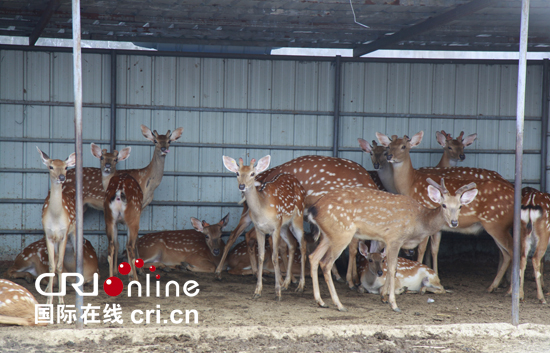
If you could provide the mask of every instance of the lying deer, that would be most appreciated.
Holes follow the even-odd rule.
[[[529,253],[533,248],[534,252],[532,259],[533,270],[537,288],[537,298],[541,303],[546,304],[546,300],[543,291],[543,266],[544,262],[543,259],[548,247],[550,232],[550,195],[529,187],[524,187],[522,191],[521,221],[522,223],[521,231],[520,272],[520,292],[519,296],[520,300],[524,300],[524,284],[525,270]],[[512,290],[511,286],[507,294],[511,294]]]
[[[75,205],[76,191],[73,185],[65,185],[67,169],[75,165],[75,153],[72,153],[67,160],[63,161],[58,159],[52,160],[43,152],[37,147],[39,153],[43,163],[49,168],[50,184],[50,190],[43,206],[42,213],[42,223],[45,234],[45,239],[48,252],[49,265],[48,270],[49,273],[56,273],[59,279],[63,270],[64,258],[67,241],[70,239],[74,245],[75,223]],[[47,293],[53,293],[53,277],[49,277],[49,281],[46,290]],[[48,296],[47,304],[53,304],[53,296]],[[63,296],[59,295],[58,299],[60,304],[64,304]]]
[[[321,238],[316,250],[309,256],[314,295],[317,304],[322,307],[327,307],[320,295],[318,279],[318,268],[320,264],[333,301],[341,312],[346,310],[339,300],[331,276],[331,270],[335,261],[354,236],[360,239],[376,240],[386,244],[389,280],[381,290],[382,301],[386,302],[389,293],[389,301],[394,311],[400,311],[395,300],[397,259],[400,248],[410,249],[415,247],[424,239],[439,230],[446,224],[453,229],[459,225],[458,219],[461,207],[472,202],[478,193],[473,182],[458,189],[455,196],[451,196],[445,187],[443,178],[440,185],[428,178],[428,197],[440,206],[436,208],[427,208],[409,197],[365,188],[356,188],[329,192],[308,210],[309,220],[317,226],[321,233]]]
[[[26,247],[22,252],[17,255],[13,264],[6,272],[6,278],[11,279],[24,278],[28,283],[32,283],[36,277],[44,273],[48,273],[48,254],[45,239],[41,239]],[[88,240],[84,239],[83,254],[83,272],[85,283],[92,282],[94,272],[99,274],[97,255],[92,245]],[[76,266],[72,242],[68,242],[65,252],[63,268],[63,272],[76,272]],[[74,277],[68,277],[68,280],[74,280]],[[44,277],[43,282],[48,281]]]
[[[169,270],[184,264],[188,270],[195,272],[204,272],[213,273],[218,265],[220,258],[225,246],[221,237],[223,228],[228,224],[229,213],[217,223],[210,225],[210,224],[192,217],[191,222],[195,230],[166,231],[147,234],[137,240],[137,245],[138,253],[145,263],[153,265],[160,269]]]
[[[25,288],[13,282],[4,279],[0,279],[0,324],[22,325],[23,326],[35,325],[35,307],[38,303],[32,294]],[[46,323],[40,323],[37,325],[46,325]]]
[[[272,258],[275,271],[275,289],[277,298],[281,300],[281,287],[288,289],[291,279],[291,267],[295,250],[290,239],[289,229],[299,243],[302,257],[300,281],[297,290],[303,291],[305,284],[305,265],[306,243],[303,237],[303,216],[305,192],[299,181],[292,174],[284,173],[278,174],[268,181],[260,183],[255,180],[256,176],[267,169],[271,159],[269,155],[260,159],[254,168],[255,159],[252,158],[250,166],[245,166],[241,157],[239,164],[232,158],[223,155],[224,166],[229,170],[236,173],[240,191],[244,194],[247,204],[250,218],[254,224],[258,245],[258,263],[262,265],[265,257],[265,235],[270,233],[273,239]],[[287,267],[286,278],[283,284],[280,283],[279,252],[279,243],[281,237],[289,246],[289,259]],[[262,276],[263,266],[258,266],[258,279],[254,298],[260,297],[262,289]]]
[[[418,262],[399,257],[398,256],[396,274],[395,294],[399,295],[404,292],[411,293],[419,293],[423,294],[427,291],[439,294],[445,293],[445,290],[441,284],[438,276],[433,270]],[[358,291],[376,294],[380,294],[380,288],[384,286],[387,277],[386,254],[378,252],[369,252],[367,245],[363,242],[359,242],[359,251],[362,255],[358,270],[360,274],[361,284]]]

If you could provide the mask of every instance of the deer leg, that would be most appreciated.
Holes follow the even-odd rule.
[[[537,298],[542,304],[546,304],[546,302],[543,291],[543,280],[542,282],[543,274],[543,259],[547,249],[549,240],[548,236],[544,236],[546,231],[545,226],[547,224],[540,219],[535,223],[536,230],[535,231],[538,236],[538,241],[536,249],[532,259],[532,261],[535,279],[537,286]]]
[[[300,280],[297,288],[296,287],[296,292],[303,293],[305,286],[305,268],[307,252],[307,242],[304,237],[303,222],[303,218],[296,216],[293,219],[291,229],[295,238],[298,242],[300,247],[301,260],[300,264],[301,266],[300,276]],[[292,262],[291,265],[292,268]]]
[[[258,246],[258,253],[259,251],[258,260],[258,265],[259,263],[258,269],[257,284],[253,298],[254,299],[261,297],[262,287],[263,285],[262,280],[263,266],[265,255],[265,234],[256,229],[256,234]]]
[[[336,266],[333,266],[331,272],[334,277],[334,278],[336,281],[342,283],[347,281],[344,281],[338,272],[338,270]]]
[[[331,269],[336,259],[345,248],[344,246],[337,255],[333,253],[331,248],[328,250],[320,261],[320,265],[324,275],[333,303],[337,306],[338,310],[344,312],[348,311],[343,305],[340,301],[335,288],[332,278],[331,273]]]
[[[510,226],[492,223],[488,224],[482,223],[484,229],[492,236],[500,250],[502,257],[502,262],[499,266],[497,273],[493,282],[489,288],[488,287],[488,292],[493,292],[499,285],[510,264],[512,255],[512,237],[510,237],[508,230]]]
[[[294,238],[290,240],[291,235],[289,233],[289,226],[283,226],[280,231],[281,238],[285,241],[286,245],[287,245],[285,250],[288,254],[288,258],[286,253],[282,253],[281,256],[283,260],[283,264],[286,265],[286,277],[283,283],[283,289],[287,290],[289,286],[291,281],[295,282],[295,280],[292,271],[292,267],[294,262],[294,258],[296,247],[296,242]]]
[[[128,217],[125,215],[126,220],[128,229],[128,237],[127,241],[126,250],[128,255],[128,259],[131,266],[131,276],[130,280],[138,280],[138,277],[135,264],[135,261],[137,257],[136,242],[138,237],[140,216],[139,211],[142,209],[138,206],[134,209],[138,211],[138,214],[133,217],[129,214]]]
[[[421,263],[422,264],[427,247],[429,239],[429,237],[427,237],[418,245],[417,252],[417,262]]]
[[[15,279],[24,278],[26,282],[30,284],[33,283],[33,279],[35,278],[31,273],[24,271],[19,272],[15,271],[9,271],[9,272],[5,274],[5,277],[9,279]]]
[[[253,228],[245,234],[245,241],[247,245],[247,248],[249,256],[252,274],[257,277],[257,271],[258,265],[257,261],[256,246],[257,245],[255,229]]]
[[[386,282],[387,284],[389,279],[389,289],[385,285],[382,289],[386,288],[389,292],[384,293],[383,296],[389,294],[389,302],[393,311],[399,312],[401,311],[398,307],[396,303],[395,293],[396,279],[397,259],[400,246],[391,246],[387,245],[387,269]]]
[[[281,302],[281,274],[279,260],[279,245],[281,237],[281,227],[279,226],[273,231],[272,236],[273,241],[272,254],[272,260],[275,273],[275,290],[277,299]]]
[[[433,269],[437,275],[438,273],[438,255],[440,244],[442,234],[441,231],[439,231],[432,235],[431,236],[431,247],[432,261]]]
[[[230,236],[225,246],[223,254],[217,267],[215,273],[215,277],[221,281],[221,272],[222,272],[230,249],[236,240],[245,229],[250,225],[251,221],[248,210],[246,202],[243,206],[243,211],[241,217],[237,226]],[[256,260],[251,258],[251,264]],[[264,245],[265,243],[265,234],[264,236]],[[265,249],[259,251],[265,252]]]
[[[47,235],[46,236],[46,246],[48,251],[49,269],[49,273],[55,273],[56,268],[55,257],[56,252],[55,251],[55,244],[49,239]],[[49,277],[48,285],[47,285],[45,293],[53,293],[53,287],[54,277]],[[47,300],[47,304],[53,304],[53,296],[49,295]]]
[[[63,270],[64,260],[65,251],[68,238],[67,234],[61,241],[58,245],[57,261],[56,266],[56,272],[58,280],[58,288],[60,293],[62,290],[61,278]],[[64,300],[63,296],[59,295],[58,300],[59,304],[63,305],[64,304]]]
[[[106,233],[109,240],[108,258],[109,268],[109,276],[112,277],[114,276],[114,268],[116,265],[116,260],[115,256],[118,251],[117,246],[117,230],[116,223],[110,225],[106,222],[107,224],[106,229]],[[106,210],[105,213],[110,212]]]
[[[349,249],[349,254],[348,267],[347,271],[346,280],[350,289],[355,290],[355,283],[359,282],[357,272],[357,261],[356,254],[357,256],[358,245],[359,239],[353,237],[348,247]]]
[[[318,271],[319,263],[329,249],[330,245],[330,241],[326,235],[321,234],[321,239],[315,250],[309,255],[310,267],[312,282],[314,298],[316,302],[319,306],[324,308],[328,308],[321,298],[320,293],[318,277]]]

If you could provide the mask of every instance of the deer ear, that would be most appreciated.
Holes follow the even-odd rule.
[[[99,159],[101,158],[102,154],[101,148],[97,145],[95,143],[91,143],[90,148],[91,146],[91,152],[93,156]]]
[[[118,162],[120,162],[125,160],[130,156],[131,148],[131,147],[127,147],[123,149],[119,152],[118,158],[117,156]]]
[[[237,173],[239,169],[239,167],[236,162],[233,158],[227,156],[223,156],[223,161],[224,165],[228,170],[232,172]]]
[[[360,241],[359,244],[359,252],[365,257],[367,257],[369,253],[367,245],[362,241]]]
[[[76,154],[73,152],[65,161],[65,162],[67,165],[67,167],[71,167],[75,166],[76,162]]]
[[[175,130],[175,131],[170,134],[170,141],[174,141],[180,138],[183,132],[183,127],[180,127]]]
[[[38,146],[36,146],[37,149],[40,154],[43,164],[46,164],[44,165],[49,166],[49,160],[50,160],[49,156],[38,148]]]
[[[428,185],[428,195],[431,200],[436,203],[440,204],[441,202],[441,193],[438,189],[431,185]]]
[[[357,139],[362,150],[367,153],[372,153],[372,146],[365,140],[361,138],[359,138]]]
[[[191,221],[194,228],[196,230],[200,232],[203,232],[204,229],[201,221],[196,218],[192,217],[191,216]]]
[[[473,189],[465,192],[461,195],[460,200],[461,204],[466,205],[470,203],[474,200],[478,193],[478,189]]]
[[[422,140],[424,133],[423,131],[420,131],[411,138],[410,142],[411,148],[416,146],[419,145]]]
[[[391,139],[387,136],[381,133],[377,132],[376,133],[377,138],[379,142],[379,143],[386,147],[388,147],[391,142]]]
[[[442,132],[436,131],[436,138],[438,143],[443,147],[447,146],[446,145],[446,136],[441,133]]]
[[[463,141],[463,146],[466,147],[470,145],[475,141],[477,137],[477,132],[466,137]]]
[[[153,142],[154,142],[155,138],[152,133],[150,129],[144,125],[141,125],[141,130],[144,137],[149,140]]]
[[[268,155],[266,156],[261,158],[258,162],[255,168],[256,175],[257,174],[259,174],[268,168],[270,163],[271,157],[272,156]]]
[[[223,228],[226,226],[227,226],[229,219],[229,213],[224,217],[222,218],[218,224]]]

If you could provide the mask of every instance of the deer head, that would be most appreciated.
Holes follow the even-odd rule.
[[[61,184],[65,182],[66,178],[67,169],[74,166],[76,161],[75,153],[73,153],[64,161],[57,159],[53,160],[49,158],[47,154],[43,152],[37,147],[37,149],[40,154],[43,163],[49,168],[50,178],[52,184]]]
[[[256,187],[255,177],[262,172],[266,170],[269,166],[271,157],[268,155],[259,160],[255,168],[254,165],[256,159],[252,159],[249,166],[245,166],[242,158],[239,158],[239,165],[232,157],[223,156],[223,162],[225,167],[230,171],[236,173],[239,186],[239,190],[243,192],[252,188]]]
[[[361,138],[358,138],[358,141],[363,151],[370,154],[374,169],[377,170],[381,168],[381,166],[387,165],[387,150],[385,146],[379,145],[373,140],[371,145],[365,140]]]
[[[369,252],[368,247],[363,241],[359,241],[359,252],[367,259],[368,263],[369,271],[374,275],[378,277],[383,276],[384,272],[384,266],[386,259],[385,253],[375,252]]]
[[[155,144],[155,153],[160,153],[161,156],[166,156],[169,152],[170,143],[180,138],[183,131],[182,127],[177,128],[173,133],[169,129],[165,135],[159,135],[155,129],[152,133],[149,128],[144,125],[141,125],[141,131],[145,138],[151,141]]]
[[[478,192],[475,188],[476,184],[472,182],[472,183],[465,185],[456,190],[455,196],[451,196],[445,186],[444,179],[441,179],[441,185],[438,184],[430,178],[425,179],[431,185],[428,185],[428,195],[432,201],[441,205],[445,222],[452,228],[456,228],[459,224],[458,220],[461,207],[470,203],[475,199]]]
[[[420,131],[411,138],[406,135],[405,134],[403,138],[399,138],[394,134],[391,139],[387,136],[378,132],[377,131],[376,135],[379,141],[383,146],[387,147],[387,155],[386,155],[388,162],[393,163],[400,163],[407,159],[411,148],[418,146],[422,140],[424,132]]]
[[[102,175],[106,175],[113,174],[116,170],[116,163],[126,160],[129,156],[131,151],[131,147],[126,147],[120,151],[114,150],[111,153],[107,152],[107,149],[102,149],[97,145],[95,143],[91,143],[91,151],[92,155],[99,159],[100,159]]]
[[[222,233],[222,229],[227,225],[228,221],[229,213],[216,224],[212,225],[203,220],[202,222],[196,218],[192,217],[191,221],[194,228],[205,235],[205,240],[212,254],[217,257],[223,250],[225,245],[221,237]]]
[[[451,160],[457,160],[464,161],[466,157],[464,153],[464,148],[470,145],[474,142],[477,137],[477,134],[470,135],[463,139],[464,132],[462,131],[459,136],[455,140],[452,137],[443,130],[441,132],[437,131],[436,136],[437,141],[444,149],[444,153],[446,153]]]

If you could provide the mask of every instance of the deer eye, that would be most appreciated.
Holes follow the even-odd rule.
[[[450,146],[447,148],[451,150],[452,149]]]
[[[252,172],[250,175],[253,177],[254,175],[255,177],[255,172]]]
[[[463,205],[459,206],[459,209],[463,208],[462,207],[462,206]]]
[[[371,263],[374,261],[371,259],[367,260]]]
[[[156,145],[158,143],[156,139],[155,138],[154,142]]]
[[[53,166],[49,166],[49,169],[53,170],[54,169]]]
[[[447,208],[446,204],[442,204],[442,206],[445,210]]]
[[[406,147],[404,144],[401,148],[402,150],[406,149]]]
[[[118,159],[115,159],[114,162],[117,163],[118,161]]]
[[[236,172],[236,176],[238,177],[240,175],[239,172]]]
[[[65,169],[66,170],[69,168],[66,166]]]
[[[101,155],[100,160],[104,160],[104,157],[102,156]]]

